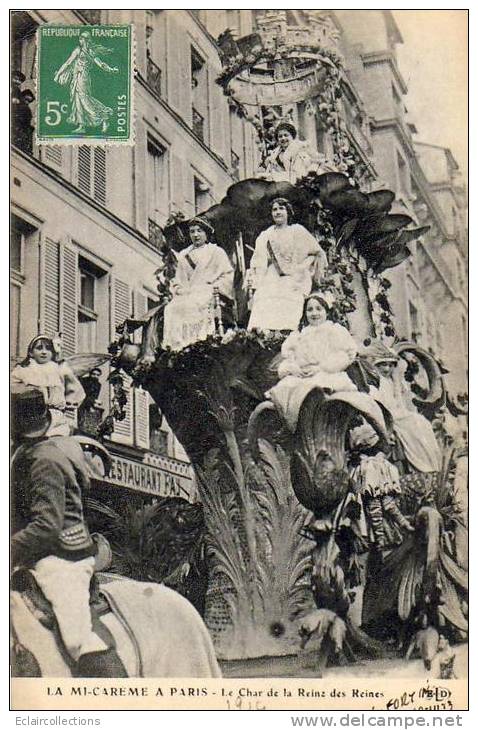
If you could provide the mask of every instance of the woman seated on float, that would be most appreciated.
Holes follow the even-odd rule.
[[[370,395],[389,412],[393,419],[393,428],[398,441],[402,447],[406,459],[416,470],[426,473],[438,472],[441,468],[441,453],[432,427],[429,421],[415,410],[410,393],[407,388],[403,375],[397,367],[399,359],[395,352],[378,340],[371,342],[361,353],[376,369],[379,374],[379,387],[370,386]]]
[[[314,281],[319,284],[327,266],[327,256],[315,238],[306,228],[299,224],[292,223],[294,212],[290,203],[284,198],[276,198],[271,205],[271,213],[273,224],[258,236],[247,279],[249,287],[255,291],[252,306],[248,329],[293,330],[299,325],[305,296],[310,293]]]
[[[265,161],[265,172],[259,172],[258,176],[276,182],[289,182],[293,184],[313,170],[319,173],[333,171],[332,167],[327,164],[325,156],[321,154],[313,154],[308,147],[308,143],[297,138],[297,130],[294,124],[288,120],[281,120],[275,128],[275,134],[277,145]]]
[[[315,292],[306,298],[303,318],[298,331],[292,332],[283,344],[281,353],[284,359],[278,367],[279,382],[266,393],[283,416],[291,431],[295,431],[300,408],[307,394],[315,388],[336,392],[357,391],[356,387],[345,371],[353,362],[357,354],[357,348],[354,340],[346,328],[327,319],[330,309],[323,295]]]
[[[171,285],[173,297],[164,310],[164,324],[163,347],[179,351],[188,345],[203,339],[215,332],[214,307],[214,290],[228,298],[233,299],[233,268],[225,251],[217,245],[209,242],[214,233],[214,227],[204,218],[196,217],[189,222],[189,234],[192,244],[178,254],[176,273]]]

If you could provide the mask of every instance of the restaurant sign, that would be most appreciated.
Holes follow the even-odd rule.
[[[139,462],[111,454],[112,463],[109,475],[102,479],[107,483],[139,492],[160,497],[181,497],[192,502],[195,491],[192,468],[185,464],[177,465],[174,460],[165,458],[161,459],[161,467]]]

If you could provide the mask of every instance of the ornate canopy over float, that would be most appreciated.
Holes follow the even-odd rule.
[[[332,134],[332,158],[314,165],[295,181],[253,178],[233,184],[222,201],[200,215],[214,228],[216,243],[226,251],[234,268],[234,299],[226,303],[217,291],[211,306],[213,333],[176,351],[162,346],[163,311],[171,300],[178,253],[188,245],[189,221],[178,215],[164,230],[158,305],[146,320],[125,322],[113,347],[113,362],[149,392],[187,452],[196,472],[205,520],[208,577],[204,615],[220,659],[293,656],[317,675],[332,654],[352,659],[356,653],[383,654],[384,626],[402,646],[418,647],[426,663],[437,648],[440,634],[451,640],[463,637],[467,629],[465,556],[459,545],[465,520],[453,495],[453,449],[444,433],[438,436],[441,465],[433,470],[415,467],[413,444],[398,436],[409,413],[427,434],[447,402],[440,363],[415,343],[396,340],[386,272],[410,256],[409,243],[425,233],[408,215],[391,213],[395,193],[384,189],[371,191],[367,168],[351,143],[338,109],[343,83],[337,31],[327,14],[308,10],[308,27],[289,25],[285,11],[263,11],[257,33],[238,40],[228,31],[219,40],[224,66],[218,81],[237,109],[255,125],[265,161],[271,150],[274,121],[285,116],[287,105],[306,100]],[[294,207],[297,222],[311,232],[326,254],[328,263],[318,290],[331,301],[330,319],[350,331],[359,351],[346,373],[355,387],[346,393],[313,386],[300,403],[295,430],[268,394],[278,384],[281,347],[289,332],[246,329],[250,313],[246,274],[258,235],[264,230],[271,201],[285,197]],[[400,477],[398,500],[381,500],[379,516],[368,508],[353,477],[362,463],[354,441],[356,429],[369,429],[377,436],[373,444]],[[399,412],[371,396],[381,388],[376,347],[387,350],[382,360],[396,362],[409,410]],[[130,333],[142,326],[143,345],[134,344]]]

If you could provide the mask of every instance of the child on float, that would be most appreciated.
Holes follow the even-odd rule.
[[[85,392],[80,382],[66,362],[58,359],[58,343],[52,338],[41,333],[30,341],[26,357],[20,364],[15,367],[11,375],[11,382],[13,386],[19,385],[32,386],[41,390],[44,396],[51,415],[51,423],[45,436],[69,436],[71,432],[71,422],[67,417],[66,413],[76,410],[85,398]]]
[[[350,468],[350,476],[354,492],[360,496],[371,533],[372,540],[378,549],[384,549],[394,543],[402,541],[401,532],[412,532],[414,528],[402,513],[397,504],[397,499],[401,493],[400,476],[397,467],[388,460],[379,443],[379,437],[369,423],[353,428],[349,435],[351,451]]]

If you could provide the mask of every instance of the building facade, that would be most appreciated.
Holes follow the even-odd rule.
[[[390,11],[336,11],[317,14],[313,11],[198,10],[31,10],[12,13],[12,71],[21,74],[18,89],[35,91],[35,31],[41,23],[134,23],[136,46],[134,85],[136,140],[133,147],[36,146],[30,133],[12,134],[11,358],[24,357],[29,340],[40,332],[62,334],[63,354],[106,352],[118,326],[129,314],[139,318],[156,300],[155,271],[159,263],[163,228],[170,215],[181,212],[188,218],[219,202],[232,182],[254,176],[261,161],[254,127],[239,116],[215,81],[222,68],[216,37],[228,28],[237,39],[276,22],[296,32],[312,23],[324,23],[324,40],[335,45],[345,62],[341,111],[350,145],[363,167],[361,187],[388,187],[396,192],[396,211],[405,210],[420,224],[431,228],[413,247],[413,257],[388,273],[398,336],[413,338],[435,351],[450,372],[447,383],[453,394],[466,390],[467,279],[465,193],[459,183],[457,166],[450,150],[416,142],[416,130],[406,114],[406,86],[397,66],[395,48],[402,38]],[[129,386],[126,419],[116,422],[108,446],[117,464],[110,483],[142,493],[191,497],[194,493],[193,477],[186,455],[144,390]],[[288,108],[299,128],[299,135],[327,156],[332,143],[310,103],[305,101]],[[102,367],[100,402],[106,413],[112,398],[107,366]]]

